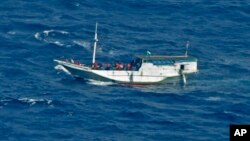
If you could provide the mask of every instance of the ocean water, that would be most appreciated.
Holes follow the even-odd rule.
[[[250,120],[250,31],[250,1],[224,0],[213,1],[199,0],[95,0],[52,0],[48,1],[40,0],[3,0],[0,4],[0,140],[22,140],[26,141],[33,140],[99,140],[104,141],[115,140],[152,141],[150,140],[169,141],[212,141],[216,140],[225,141],[229,140],[229,124],[247,124]],[[159,85],[141,86],[128,86],[92,81],[88,82],[74,78],[54,69],[55,65],[52,59],[72,58],[87,64],[91,62],[95,22],[99,23],[99,38],[97,54],[97,62],[108,62],[114,60],[128,61],[138,54],[145,54],[146,50],[150,50],[153,54],[176,55],[185,53],[185,41],[190,41],[189,53],[199,58],[199,73],[187,77],[187,83],[184,87],[181,81]]]

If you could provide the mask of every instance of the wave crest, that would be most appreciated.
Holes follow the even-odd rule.
[[[34,34],[35,39],[36,39],[43,42],[57,45],[58,46],[63,46],[68,47],[72,46],[72,42],[71,44],[68,40],[70,37],[70,33],[66,31],[60,30],[45,30],[42,32],[38,32]]]
[[[60,30],[55,30],[51,29],[53,30],[45,30],[41,32],[38,32],[34,34],[34,38],[42,42],[57,45],[55,46],[66,47],[78,46],[83,47],[88,50],[92,49],[91,48],[91,43],[86,41],[75,39],[71,40],[73,35],[66,31]]]
[[[52,103],[52,100],[43,99],[39,99],[25,98],[19,98],[18,100],[22,102],[27,103],[31,105],[33,105],[39,102],[45,103],[49,105]]]
[[[2,109],[3,107],[4,106],[11,105],[15,104],[14,105],[19,103],[24,104],[34,105],[38,103],[42,104],[51,105],[53,101],[48,99],[41,99],[29,98],[26,97],[17,99],[13,98],[1,98],[0,101],[0,105]]]

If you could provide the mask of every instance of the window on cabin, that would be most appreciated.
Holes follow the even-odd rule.
[[[175,62],[172,60],[150,60],[147,62],[153,63],[155,65],[173,65]]]
[[[185,65],[180,65],[180,70],[185,70]]]

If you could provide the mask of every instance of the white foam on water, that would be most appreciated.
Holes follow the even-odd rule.
[[[49,106],[52,102],[52,100],[47,100],[47,104],[49,104]]]
[[[222,99],[219,97],[209,97],[205,99],[208,101],[220,101]]]
[[[24,102],[29,103],[32,105],[36,104],[37,101],[41,101],[39,100],[26,98],[21,98],[17,100]]]
[[[52,103],[52,100],[40,99],[24,98],[19,98],[18,100],[22,102],[29,103],[31,105],[33,105],[37,103],[38,102],[46,102],[48,105]]]
[[[58,65],[54,67],[56,70],[60,70],[64,72],[69,75],[71,75],[71,74],[66,68],[61,65]]]
[[[91,43],[85,41],[73,40],[73,43],[82,47],[89,49],[91,48]]]
[[[101,81],[90,79],[88,79],[88,84],[90,84],[100,86],[104,86],[113,85],[116,83],[110,82]]]
[[[46,37],[48,37],[50,33],[56,33],[65,34],[63,35],[69,34],[69,32],[61,30],[55,30],[51,29],[53,30],[45,30],[41,33],[37,32],[37,34],[36,32],[34,36],[37,40],[41,40],[46,41]]]
[[[59,46],[64,46],[64,44],[59,41],[54,41],[56,42],[51,42]]]
[[[52,32],[64,34],[69,34],[69,32],[61,30],[55,30],[51,29],[53,30],[44,30],[43,33],[47,36]]]
[[[65,31],[57,31],[60,33],[65,34],[69,34],[69,32]]]
[[[48,33],[55,31],[53,30],[46,30],[42,32],[47,36],[50,34]]]
[[[40,35],[40,33],[35,33],[34,37],[38,40],[40,40],[41,42],[42,39]]]

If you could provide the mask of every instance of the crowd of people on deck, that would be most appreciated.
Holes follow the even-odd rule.
[[[92,64],[92,69],[101,70],[137,70],[139,67],[139,65],[135,65],[131,63],[125,64],[127,63],[117,63],[119,62],[111,64],[106,64],[96,63]]]
[[[91,65],[91,68],[97,70],[138,70],[140,68],[141,64],[141,62],[137,60],[135,60],[130,63],[124,63],[118,62],[110,64],[94,63]],[[78,61],[71,59],[70,61],[66,59],[65,61],[67,62],[71,62],[73,64],[77,65],[84,66],[84,64],[82,64]]]

